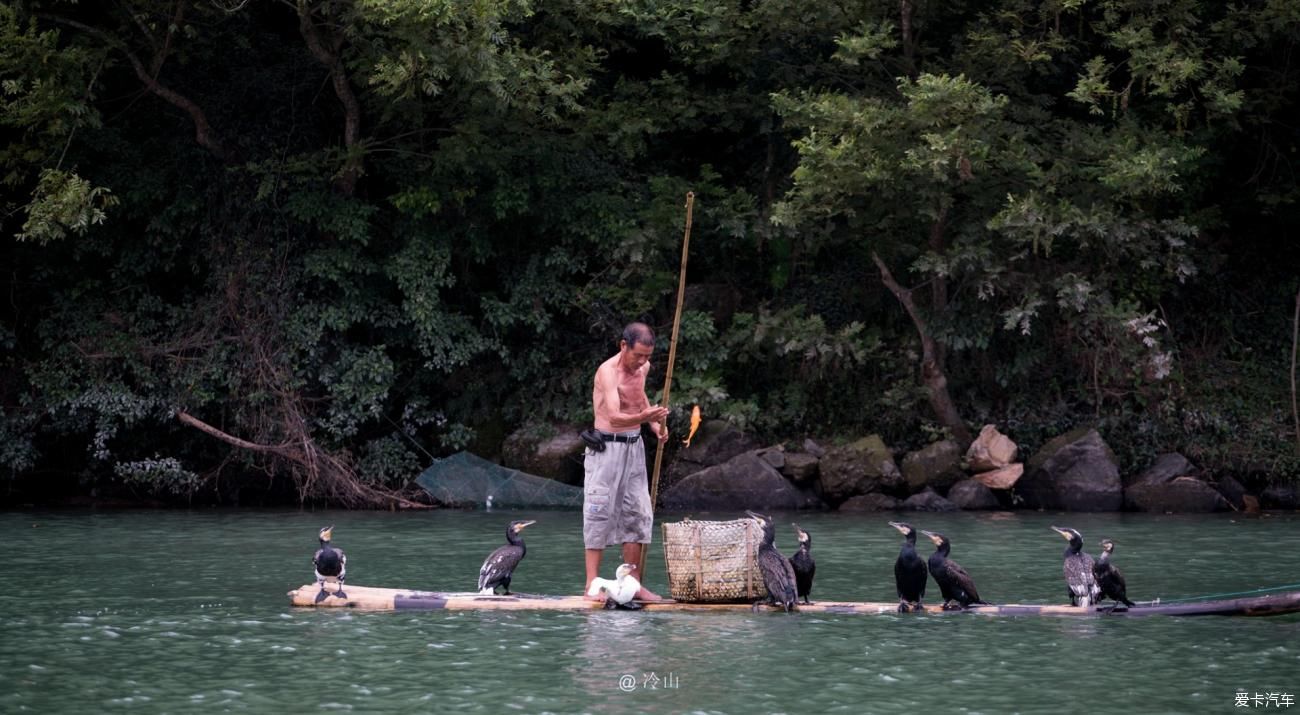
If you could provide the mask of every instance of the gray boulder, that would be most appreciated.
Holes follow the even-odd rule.
[[[1217,489],[1230,504],[1237,510],[1243,510],[1246,508],[1245,497],[1248,496],[1246,489],[1237,479],[1227,475],[1218,478],[1215,483]]]
[[[817,442],[810,438],[806,438],[803,443],[803,451],[819,459],[825,456],[826,450]]]
[[[1297,494],[1296,488],[1288,484],[1274,484],[1264,489],[1259,496],[1263,508],[1270,509],[1294,510],[1300,507],[1300,499]]]
[[[794,486],[760,455],[760,450],[754,450],[737,456],[721,464],[708,467],[682,479],[660,495],[662,508],[676,511],[709,511],[753,509],[771,511],[825,508],[825,504],[811,491]]]
[[[509,435],[502,446],[502,465],[530,474],[550,478],[570,485],[582,485],[584,477],[584,444],[578,434],[587,427],[560,423],[538,426],[534,425],[522,428]]]
[[[838,510],[844,512],[871,512],[899,510],[902,506],[902,502],[896,498],[885,494],[877,493],[869,493],[852,497],[840,504]]]
[[[1024,463],[1013,463],[1003,468],[979,473],[972,477],[990,489],[1011,489],[1024,474]]]
[[[818,481],[824,498],[832,504],[838,504],[856,495],[880,491],[887,492],[900,490],[904,484],[902,476],[892,458],[892,454],[878,435],[871,435],[850,444],[828,449],[826,455],[820,459]]]
[[[1094,429],[1082,428],[1051,440],[1028,462],[1025,474],[1017,483],[1015,488],[1027,508],[1073,511],[1118,511],[1123,505],[1123,492],[1117,461],[1113,453]]]
[[[800,452],[785,453],[785,464],[780,469],[783,475],[796,484],[803,484],[812,482],[817,478],[819,471],[819,461],[817,457],[811,454]]]
[[[784,449],[779,446],[759,450],[759,456],[776,470],[781,471],[785,465],[785,456]]]
[[[693,439],[690,446],[679,450],[664,472],[665,484],[675,484],[683,478],[705,468],[721,464],[743,453],[758,449],[764,445],[724,420],[708,420],[703,422]]]
[[[1197,468],[1180,453],[1167,453],[1159,456],[1149,468],[1129,482],[1128,486],[1155,484],[1164,484],[1182,476],[1195,476],[1198,472]]]
[[[1125,497],[1133,506],[1142,511],[1160,513],[1206,513],[1229,510],[1231,508],[1227,500],[1210,484],[1198,478],[1189,476],[1180,476],[1166,482],[1146,482],[1136,484],[1125,491]]]
[[[1000,505],[999,500],[992,490],[976,479],[966,479],[953,485],[948,492],[946,498],[960,510],[983,510],[998,509]]]
[[[1018,446],[1007,437],[999,432],[995,425],[989,424],[984,426],[978,436],[971,444],[966,453],[966,459],[970,470],[974,472],[983,472],[1001,469],[1014,462],[1018,452]]]
[[[945,491],[964,477],[961,467],[961,450],[957,443],[951,440],[945,440],[928,445],[905,456],[902,461],[901,470],[910,492],[918,492],[927,487],[940,491]]]
[[[927,487],[922,491],[909,497],[903,501],[901,508],[908,510],[934,512],[943,512],[958,511],[958,506],[941,496],[931,488]]]

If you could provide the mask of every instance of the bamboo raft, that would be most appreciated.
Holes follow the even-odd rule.
[[[346,599],[330,595],[318,604],[315,600],[321,588],[313,582],[289,592],[293,607],[348,608],[377,611],[412,610],[530,610],[575,611],[601,610],[602,604],[577,596],[553,596],[522,594],[503,596],[486,596],[471,592],[435,592],[345,585]],[[1139,604],[1131,608],[1120,606],[1112,611],[1108,606],[1078,607],[1063,605],[1016,604],[977,606],[960,611],[941,611],[936,604],[931,604],[926,613],[967,613],[1001,616],[1146,616],[1150,615],[1191,616],[1215,615],[1266,616],[1300,613],[1300,590],[1269,595],[1227,599],[1168,603]],[[798,606],[801,612],[856,614],[885,614],[897,612],[898,602],[862,602],[816,601]],[[674,601],[644,602],[645,610],[662,611],[694,611],[715,612],[752,610],[750,603],[690,603]]]

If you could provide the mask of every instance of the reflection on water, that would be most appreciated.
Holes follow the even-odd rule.
[[[928,614],[849,615],[769,612],[488,612],[373,613],[289,608],[285,592],[311,580],[310,558],[319,526],[334,522],[336,543],[348,552],[351,584],[467,591],[510,518],[539,519],[527,533],[529,551],[512,584],[521,592],[578,593],[583,581],[579,514],[498,512],[416,514],[268,512],[5,513],[0,518],[6,549],[6,586],[0,593],[0,712],[356,710],[366,712],[919,712],[1056,712],[1080,709],[1099,692],[1118,708],[1159,712],[1229,712],[1237,691],[1300,694],[1300,618],[1085,619]],[[985,597],[995,602],[1060,603],[1064,598],[1060,537],[1047,528],[1052,523],[1078,528],[1091,552],[1103,536],[1119,542],[1116,559],[1136,600],[1227,593],[1300,581],[1300,553],[1288,548],[1300,520],[1295,514],[1260,518],[1005,514],[908,515],[917,527],[944,532]],[[900,542],[886,515],[800,515],[797,521],[813,535],[819,599],[893,601],[892,565]],[[646,581],[653,590],[666,591],[661,551],[652,550]],[[795,548],[786,518],[778,521],[778,546],[788,554]]]
[[[579,686],[590,696],[602,699],[611,695],[611,686],[617,687],[619,677],[629,674],[638,676],[637,669],[656,659],[656,643],[653,636],[662,625],[653,614],[610,611],[584,616],[576,625],[578,635],[574,663],[569,670],[575,684]],[[618,674],[611,681],[611,673]]]

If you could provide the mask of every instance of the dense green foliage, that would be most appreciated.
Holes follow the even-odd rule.
[[[12,495],[107,491],[237,498],[241,489],[364,504],[409,480],[430,457],[466,447],[494,455],[508,429],[588,417],[590,374],[626,321],[643,318],[669,335],[687,190],[697,194],[688,294],[673,399],[776,439],[881,432],[894,447],[913,448],[953,427],[933,411],[918,371],[925,336],[965,425],[996,422],[1029,449],[1074,424],[1096,423],[1131,471],[1165,450],[1180,450],[1214,470],[1274,478],[1300,474],[1290,403],[1291,315],[1300,280],[1297,171],[1300,5],[1282,0],[997,0],[990,2],[667,0],[22,0],[0,4],[0,122],[11,139],[0,155],[5,297],[0,313],[0,461]],[[882,266],[911,291],[918,323],[882,283]]]

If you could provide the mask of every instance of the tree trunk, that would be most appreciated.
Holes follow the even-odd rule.
[[[359,151],[361,112],[360,102],[350,85],[339,51],[343,42],[337,38],[323,38],[311,15],[311,10],[306,0],[299,0],[297,7],[300,21],[300,30],[311,54],[329,70],[333,88],[344,109],[344,143],[347,150],[344,165],[335,179],[335,189],[344,196],[352,196],[355,192],[356,184],[361,174],[363,160]],[[324,39],[330,39],[328,47]]]
[[[949,208],[945,205],[941,205],[939,212],[931,227],[929,239],[929,248],[937,256],[942,257],[946,252],[946,247],[944,239]],[[938,316],[945,312],[948,294],[947,287],[947,280],[945,276],[935,274],[930,281],[931,291],[931,315]],[[935,351],[934,360],[935,364],[940,372],[946,372],[946,351],[943,345],[937,344],[933,347]]]
[[[917,76],[918,72],[915,60],[915,37],[912,24],[914,5],[912,0],[900,0],[900,27],[905,66],[905,71],[908,77],[913,79]]]
[[[972,435],[960,415],[948,392],[946,376],[937,358],[938,348],[912,298],[911,291],[900,286],[894,279],[888,268],[874,251],[871,257],[878,267],[883,282],[901,303],[911,319],[919,335],[922,347],[921,377],[928,393],[930,404],[939,422],[948,429],[964,451],[972,441]]]
[[[1297,351],[1300,344],[1300,290],[1296,297],[1296,306],[1293,321],[1293,351],[1291,365],[1291,393],[1293,413],[1293,419],[1295,423],[1297,450],[1300,450],[1300,409],[1297,405]]]

